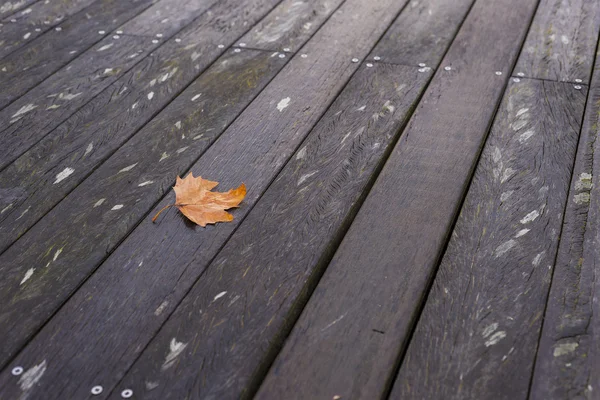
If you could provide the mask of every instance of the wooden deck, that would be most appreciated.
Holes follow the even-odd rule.
[[[600,399],[600,175],[600,52],[600,0],[0,0],[0,400],[139,399],[540,399]],[[231,222],[200,228],[171,208],[154,224],[150,217],[174,200],[173,183],[188,172],[219,182],[220,191],[245,183],[249,192]]]

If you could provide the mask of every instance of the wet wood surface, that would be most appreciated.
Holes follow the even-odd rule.
[[[596,53],[600,26],[600,2],[576,0],[133,0],[0,0],[0,398],[37,400],[81,398],[208,399],[241,398],[355,399],[392,398],[594,399],[600,355],[595,333],[597,219],[595,155],[599,100]],[[221,192],[245,183],[249,191],[230,222],[198,228],[172,207],[152,223],[152,215],[175,199],[171,190],[176,178],[190,172],[218,182]]]

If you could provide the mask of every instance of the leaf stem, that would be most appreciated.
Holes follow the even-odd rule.
[[[171,204],[164,207],[160,210],[158,212],[153,218],[152,220],[153,224],[155,221],[162,212],[168,208],[173,206],[177,204]]]

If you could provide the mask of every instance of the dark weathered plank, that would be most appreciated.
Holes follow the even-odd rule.
[[[2,20],[2,25],[0,28],[0,58],[4,57],[40,36],[62,22],[69,19],[67,17],[74,15],[94,3],[97,0],[51,0],[47,1],[40,1],[32,5],[26,9]],[[135,0],[127,3],[129,8],[135,8],[135,5],[141,0]]]
[[[169,190],[168,183],[163,183],[160,187],[156,185],[151,186],[154,197],[144,197],[146,209],[139,208],[137,215],[131,210],[126,213],[120,212],[122,227],[103,225],[101,231],[95,230],[88,237],[80,225],[88,226],[82,214],[75,218],[65,217],[73,210],[63,209],[59,205],[43,220],[0,257],[0,270],[14,274],[12,280],[6,275],[7,279],[0,282],[1,293],[12,300],[1,304],[11,305],[1,310],[0,321],[11,321],[11,326],[0,324],[0,329],[4,327],[12,332],[11,336],[15,341],[10,343],[6,341],[0,354],[13,354],[27,339],[54,311],[63,301],[88,275],[120,241],[127,231],[137,224],[139,218],[165,191]],[[151,74],[145,74],[144,69],[134,72],[142,82],[148,82],[141,92],[132,95],[135,99],[142,98],[133,110],[149,106],[148,93],[153,90],[152,101],[156,100],[158,95],[164,96],[175,91],[171,85],[171,92],[165,89],[158,93],[159,85],[168,84],[173,78],[180,82],[191,77],[195,73],[196,68],[219,54],[217,43],[231,44],[243,31],[245,25],[250,26],[268,12],[278,2],[274,1],[252,2],[252,8],[236,0],[220,3],[206,20],[195,23],[181,37],[170,59],[160,52],[164,47],[155,52],[153,56],[164,63],[153,67],[158,69]],[[133,106],[128,106],[116,120],[111,122],[103,114],[97,123],[96,132],[103,133],[105,124],[114,124],[113,132],[120,133],[128,129],[127,123],[136,123],[135,119],[126,118]],[[93,157],[97,147],[106,145],[107,136],[92,136],[83,142],[79,151],[68,160],[85,161],[85,154],[92,143],[88,156]],[[19,285],[29,269],[42,263],[45,265],[51,261],[52,268],[36,270],[43,273],[30,276],[31,282],[27,285]],[[351,74],[353,64],[348,60],[341,62],[346,53],[339,52],[333,62],[339,62],[345,74]],[[287,74],[297,74],[316,60],[300,58],[294,70]],[[334,91],[325,90],[321,95],[321,107],[326,107],[326,100],[336,95]],[[330,86],[337,85],[342,86],[343,82],[335,81],[336,73],[332,71],[328,79],[324,81]],[[77,192],[73,193],[71,204],[82,204],[86,191],[82,195]],[[237,134],[247,138],[246,133],[257,121],[251,120]],[[202,56],[197,59],[196,64],[191,65],[186,61],[197,51],[203,51]],[[215,19],[213,15],[220,15],[231,24],[228,32],[219,19]],[[23,308],[31,311],[30,318],[20,319]],[[103,217],[98,221],[93,213],[89,225],[102,223]],[[121,87],[116,87],[109,95],[121,96]],[[295,116],[299,118],[308,114],[305,106]],[[280,132],[281,128],[287,126],[285,121],[281,121],[274,132]],[[271,104],[269,99],[262,102],[273,108],[280,114],[275,104]],[[95,197],[90,199],[92,206],[101,200]],[[111,206],[122,204],[129,209],[132,203],[115,203]],[[181,157],[185,152],[177,154],[165,154],[168,156]],[[102,210],[109,214],[120,209],[118,206],[115,210]],[[136,174],[139,170],[134,168],[126,172]],[[180,64],[174,65],[172,60],[182,59]],[[202,97],[194,95],[194,101],[202,101]],[[13,187],[11,192],[19,194],[18,187]],[[19,222],[35,209],[30,209]],[[331,59],[328,64],[322,67],[327,69],[332,63]],[[36,304],[35,310],[31,310],[30,304]],[[149,88],[153,78],[158,80]],[[226,147],[236,142],[235,137]],[[242,18],[241,7],[246,11]],[[178,68],[175,74],[171,74],[176,66]],[[75,140],[80,140],[79,135],[74,135]],[[61,166],[57,172],[63,171],[65,167]],[[163,155],[159,159],[151,160],[159,163]],[[50,175],[50,183],[56,181]],[[67,220],[74,225],[66,226]],[[113,107],[118,109],[120,105],[116,103]],[[315,88],[324,82],[317,82]],[[58,183],[68,182],[69,178]],[[125,84],[130,85],[129,81],[125,80]],[[274,58],[279,54],[271,54]],[[305,71],[305,75],[313,71]],[[94,185],[100,183],[94,180]],[[11,229],[9,224],[5,229]]]
[[[258,398],[331,398],[335,395],[345,398],[380,398],[386,394],[402,349],[408,336],[420,302],[443,248],[504,88],[506,75],[513,65],[538,1],[477,1],[441,63],[451,70],[439,69],[416,111],[357,215],[268,374],[259,393]],[[504,72],[500,77],[495,71]]]
[[[176,96],[225,50],[217,46],[223,43],[227,48],[280,0],[261,0],[252,6],[245,14],[240,12],[248,4],[230,1],[216,3],[212,13],[206,13],[182,32],[145,58],[134,67],[18,158],[0,173],[0,189],[6,194],[0,200],[0,210],[9,207],[0,217],[0,250],[4,250],[77,185],[98,165],[102,162]],[[225,25],[215,15],[225,19]]]
[[[56,28],[0,61],[0,85],[3,89],[0,94],[0,108],[5,106],[45,79],[95,44],[104,38],[105,34],[129,19],[135,16],[150,5],[153,0],[139,0],[133,3],[111,0],[98,0],[92,6],[71,18]],[[95,68],[90,64],[89,69]]]
[[[167,39],[178,31],[170,25],[161,36],[161,40],[119,34],[108,37],[78,57],[66,67],[51,76],[0,112],[0,120],[3,126],[0,130],[0,139],[3,144],[0,154],[0,170],[16,159],[80,108],[124,74],[151,51],[159,46],[160,41]],[[172,17],[174,25],[178,27],[183,23],[189,22],[196,16],[209,8],[217,0],[162,0],[129,22],[136,25],[140,21],[154,24],[157,15],[161,17]],[[32,82],[22,79],[16,70],[17,79],[10,80],[11,86],[4,94],[8,98],[14,98],[14,91],[20,92],[25,91]],[[182,12],[186,12],[185,18],[178,15]],[[37,75],[32,75],[39,79],[43,78]]]
[[[120,239],[152,206],[165,192],[178,174],[182,174],[250,102],[287,61],[265,52],[245,50],[239,53],[231,52],[223,56],[137,134],[59,205],[58,212],[48,215],[54,227],[66,224],[72,229],[83,226],[80,230],[78,242],[70,238],[68,245],[72,252],[88,255],[76,261],[80,264],[90,263],[90,253],[97,259],[101,259],[106,249]],[[48,364],[42,380],[26,394],[47,399],[84,399],[94,385],[102,384],[107,393],[119,381],[142,347],[137,348],[138,333],[147,342],[154,330],[139,330],[132,336],[131,329],[136,330],[137,318],[145,313],[134,316],[115,310],[110,312],[115,317],[109,322],[93,311],[82,314],[78,309],[85,303],[99,307],[107,307],[107,297],[95,293],[97,285],[118,285],[120,272],[108,269],[100,271],[84,289],[78,292],[59,314],[30,344],[17,361],[30,367],[30,358],[43,354]],[[1,385],[0,398],[17,398],[22,392],[19,384],[9,376]],[[127,296],[128,307],[138,308],[141,298]],[[153,289],[144,293],[150,305],[155,299]],[[201,91],[204,97],[193,102],[189,100]],[[123,210],[110,210],[118,203],[124,204]],[[82,319],[73,317],[73,313],[87,316]],[[123,336],[117,334],[116,326]]]
[[[369,58],[372,60],[398,64],[435,68],[441,60],[451,40],[455,37],[456,33],[471,7],[474,0],[422,0],[409,3],[407,10],[403,12],[370,54]]]
[[[600,387],[600,351],[598,295],[598,266],[600,262],[600,237],[599,230],[600,212],[598,201],[600,190],[600,154],[598,136],[600,132],[600,62],[597,58],[588,96],[585,116],[564,219],[559,247],[538,351],[530,397],[537,400],[558,399],[594,399]]]
[[[589,83],[592,65],[600,28],[600,1],[578,0],[542,0],[540,4],[516,67],[515,71],[529,77],[559,81],[580,82]]]
[[[451,238],[402,364],[391,395],[391,399],[526,399],[528,392],[547,295],[555,257],[585,103],[586,89],[577,90],[569,83],[522,79],[519,83],[510,83],[497,115]]]
[[[0,5],[0,18],[4,19],[5,18],[22,10],[27,13],[29,13],[28,9],[30,5],[37,2],[42,0],[4,0]]]
[[[295,52],[301,47],[344,0],[315,1],[309,0],[300,0],[286,3],[285,7],[278,7],[266,18],[253,29],[240,39],[238,45],[242,47],[246,46],[252,48],[271,50],[276,50],[290,52]]]
[[[101,279],[102,286],[110,281],[121,284],[129,282],[128,291],[117,291],[118,296],[106,295],[95,297],[100,301],[86,304],[102,308],[108,305],[101,299],[110,299],[111,305],[134,298],[126,294],[140,292],[135,296],[148,296],[160,302],[144,311],[136,307],[136,302],[123,304],[112,311],[121,310],[120,318],[135,318],[139,332],[149,335],[145,341],[117,324],[111,327],[112,346],[135,337],[137,343],[132,347],[141,350],[192,284],[241,219],[241,213],[247,212],[328,107],[359,65],[352,62],[352,54],[364,58],[403,5],[393,0],[381,0],[375,5],[358,0],[353,0],[344,4],[345,12],[334,15],[305,47],[308,57],[296,56],[234,123],[196,163],[194,172],[220,181],[225,188],[236,182],[245,181],[250,189],[242,207],[236,211],[234,222],[204,229],[190,229],[176,213],[164,212],[158,225],[146,218],[100,268],[92,278],[103,271],[109,271],[109,280]],[[85,226],[61,228],[65,221],[57,218],[58,224],[46,224],[44,219],[2,256],[1,265],[11,264],[2,271],[6,278],[0,294],[6,293],[11,302],[0,301],[4,306],[0,318],[11,323],[9,327],[12,343],[3,342],[6,354],[13,352],[51,315],[62,302],[89,274],[104,256],[103,252],[114,247],[117,242],[103,241],[94,248],[95,253],[82,262],[81,254],[70,246],[70,241],[77,241]],[[105,213],[118,213],[123,219],[138,198],[106,205]],[[23,286],[19,285],[32,264],[39,265],[38,273],[31,274]],[[154,288],[145,279],[160,278],[161,284]],[[135,274],[141,261],[144,268],[144,274]],[[334,40],[341,44],[333,51],[329,44]],[[113,267],[120,271],[118,279],[114,280]],[[113,368],[126,368],[124,355],[120,360],[124,364]],[[102,351],[107,347],[100,342],[98,350]],[[135,317],[129,316],[130,312],[144,314]],[[192,268],[185,267],[196,262],[201,264]],[[69,318],[75,322],[78,318],[69,313]],[[107,325],[111,322],[96,314]],[[85,292],[95,288],[86,284]],[[43,255],[54,245],[48,256]],[[44,268],[46,262],[52,262],[48,268]],[[106,339],[100,333],[96,339]],[[171,195],[164,202],[173,200]],[[51,212],[58,212],[60,205]]]
[[[240,394],[249,395],[256,390],[261,377],[280,345],[281,329],[286,327],[286,316],[297,312],[296,306],[306,295],[306,283],[314,279],[328,254],[334,251],[338,240],[400,132],[431,75],[419,73],[414,67],[379,64],[372,67],[363,67],[352,79],[247,217],[137,363],[121,387],[129,387],[149,398],[237,398]],[[157,386],[150,393],[144,382],[154,382]],[[177,342],[182,351],[172,351]]]

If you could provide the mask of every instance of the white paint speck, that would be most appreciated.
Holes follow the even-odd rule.
[[[170,341],[169,351],[161,368],[163,371],[171,367],[175,362],[177,358],[181,353],[187,347],[187,343],[179,342],[174,338]]]
[[[114,206],[110,209],[113,210],[118,210],[123,208],[123,205],[121,204],[119,204]]]
[[[19,384],[22,391],[27,391],[31,389],[41,379],[47,368],[46,360],[43,360],[41,364],[36,365],[28,370],[23,374],[19,380]]]
[[[94,207],[94,208],[99,206],[103,204],[106,199],[105,198],[101,198],[103,199],[100,199],[95,203],[93,207]]]
[[[137,186],[141,187],[149,185],[155,182],[152,181],[146,181],[141,183]]]
[[[574,342],[569,342],[571,343],[566,343],[558,344],[554,349],[553,353],[554,357],[559,357],[570,353],[574,351],[575,351],[578,346],[578,343]]]
[[[20,285],[22,285],[29,279],[30,279],[33,274],[35,270],[35,268],[31,268],[27,270],[21,282],[20,281]]]
[[[113,43],[111,43],[106,45],[105,45],[99,48],[97,51],[100,52],[104,51],[112,47],[113,45]]]
[[[538,218],[540,214],[538,210],[534,210],[529,213],[523,218],[520,221],[521,224],[526,224],[531,222]]]
[[[155,311],[155,313],[154,311],[155,316],[159,316],[164,310],[168,305],[170,303],[166,300],[164,301],[163,301]]]
[[[287,97],[283,99],[279,101],[279,102],[277,105],[277,109],[281,112],[286,108],[287,108],[290,102],[290,97]]]
[[[482,333],[482,335],[485,339],[486,338],[496,331],[499,325],[497,322],[495,322],[485,327]]]
[[[502,331],[500,331],[495,333],[484,343],[486,347],[489,347],[496,344],[501,340],[506,337],[506,332]]]
[[[545,254],[545,251],[542,251],[542,252],[536,255],[532,261],[532,265],[535,267],[537,267],[540,263]]]
[[[159,161],[160,162],[169,157],[169,155],[165,152],[164,151]]]
[[[224,296],[224,295],[228,292],[225,291],[221,292],[214,297],[213,301],[215,301]]]
[[[529,129],[531,130],[528,130],[519,136],[519,142],[522,143],[526,142],[529,138],[533,136],[535,133],[533,129]]]
[[[526,234],[531,230],[529,229],[523,229],[516,233],[515,238],[521,237],[522,236]]]
[[[29,33],[28,31],[23,37],[24,40],[27,40],[31,35],[30,31]]]
[[[181,129],[182,123],[181,125],[181,121],[177,121],[175,124],[175,126],[177,129]]]
[[[198,99],[199,97],[200,99],[201,94],[198,94],[194,96],[191,98],[191,101],[194,101]]]
[[[63,170],[63,171],[56,175],[56,179],[54,182],[54,184],[56,184],[60,182],[70,176],[74,171],[74,169],[68,167]]]
[[[506,253],[518,243],[515,240],[511,239],[497,247],[495,251],[495,257],[499,257]]]
[[[138,163],[136,163],[131,165],[130,165],[120,170],[118,173],[127,172],[133,169]]]
[[[306,146],[303,147],[303,148],[299,150],[296,156],[296,159],[299,160],[305,158],[306,154]]]
[[[529,110],[529,108],[522,108],[518,110],[516,114],[517,117],[521,116],[523,114],[528,112]]]
[[[307,174],[302,175],[299,179],[297,184],[298,186],[302,184],[304,181],[317,173],[317,171],[314,171],[314,172]]]
[[[85,151],[84,156],[90,153],[93,149],[93,143],[89,143],[89,145],[87,147]]]
[[[366,106],[363,106],[359,108],[358,107],[357,111],[364,111],[366,108]]]
[[[20,116],[26,113],[31,111],[36,108],[37,108],[37,106],[33,104],[27,104],[19,109],[11,118],[15,118]]]
[[[501,202],[505,202],[514,192],[515,191],[506,191],[508,192],[503,192],[500,197]]]
[[[54,263],[62,252],[63,249],[62,248],[56,251],[54,257],[53,256],[53,261]]]
[[[187,150],[188,148],[188,146],[181,148],[176,151],[177,154],[179,154]]]
[[[567,44],[569,44],[569,39],[566,35],[562,35],[561,38],[561,42],[566,45]]]
[[[147,95],[148,100],[151,100],[154,96],[154,92],[149,92]]]

